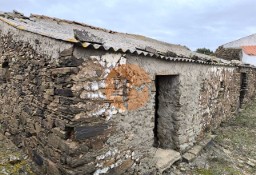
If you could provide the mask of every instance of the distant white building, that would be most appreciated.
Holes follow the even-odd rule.
[[[246,64],[250,64],[256,66],[256,34],[255,34],[245,37],[239,39],[228,43],[221,46],[216,50],[216,54],[218,57],[222,57],[229,60],[236,59],[234,60],[239,60]]]
[[[249,46],[241,46],[242,48],[242,59],[241,61],[245,63],[251,64],[256,66],[256,45],[251,45]]]

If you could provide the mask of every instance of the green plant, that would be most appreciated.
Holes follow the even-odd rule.
[[[199,48],[195,51],[198,53],[200,53],[208,55],[214,55],[214,52],[209,49],[205,48]]]

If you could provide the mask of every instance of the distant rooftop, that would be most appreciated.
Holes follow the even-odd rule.
[[[163,42],[150,38],[140,35],[121,33],[109,30],[88,25],[83,23],[55,18],[47,17],[47,16],[31,14],[31,16],[27,17],[16,11],[11,12],[13,13],[5,12],[0,12],[0,20],[20,30],[28,31],[37,34],[55,39],[73,43],[78,44],[85,48],[90,47],[96,49],[100,49],[118,52],[129,53],[160,58],[170,60],[177,61],[196,62],[206,64],[229,64],[229,62],[225,60],[214,57],[201,54],[190,51],[187,47],[179,45]]]
[[[241,46],[241,47],[245,54],[252,56],[256,56],[256,46]]]
[[[241,38],[230,42],[222,45],[225,48],[242,48],[242,46],[256,46],[256,34],[254,34],[244,37]]]

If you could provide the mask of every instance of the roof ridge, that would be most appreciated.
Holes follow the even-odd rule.
[[[235,42],[240,40],[246,38],[256,35],[256,33],[250,35],[243,37],[242,37],[233,41],[231,41],[222,45],[220,46],[222,46]]]

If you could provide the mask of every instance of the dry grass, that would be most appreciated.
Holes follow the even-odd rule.
[[[223,126],[216,131],[217,136],[213,142],[213,144],[207,148],[204,152],[204,156],[206,155],[206,159],[208,166],[207,168],[197,168],[193,170],[193,174],[204,175],[256,175],[256,112],[256,100],[253,104],[245,108],[239,115],[227,122],[222,125]]]

